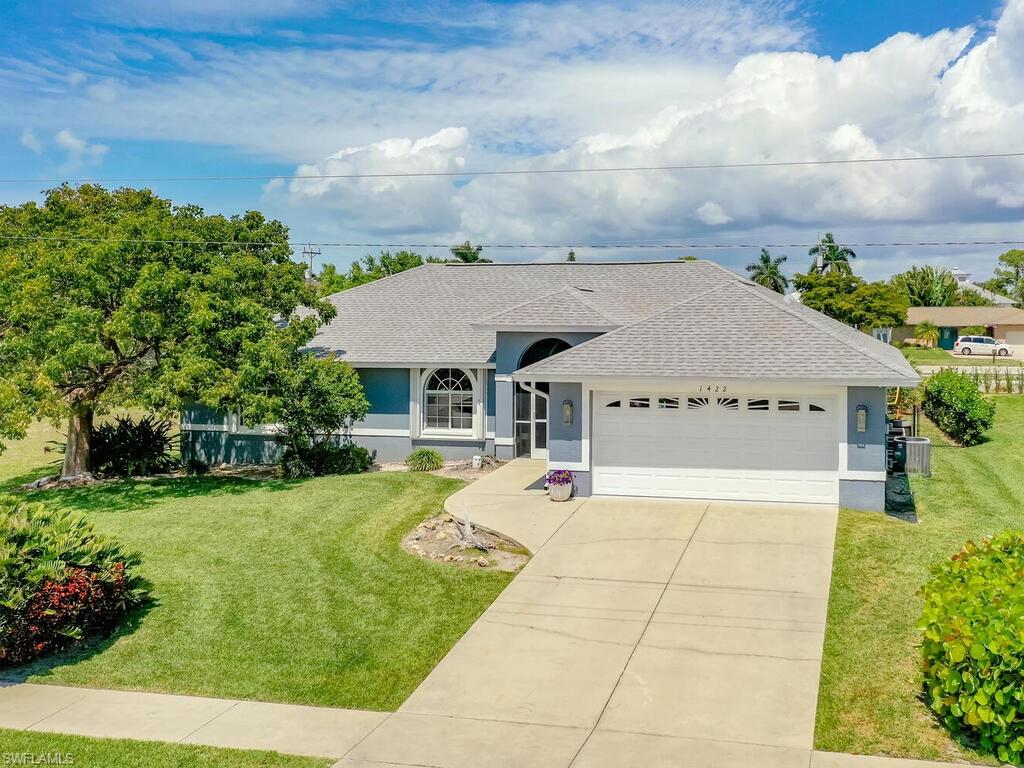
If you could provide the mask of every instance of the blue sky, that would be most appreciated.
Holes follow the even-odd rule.
[[[788,2],[784,0],[599,3],[347,3],[325,0],[12,1],[0,13],[0,176],[37,179],[190,175],[312,174],[474,168],[579,167],[1006,151],[1024,134],[1024,2]],[[295,239],[373,242],[726,242],[802,242],[829,228],[846,241],[1024,239],[1024,167],[1017,161],[981,161],[934,168],[880,168],[844,171],[740,171],[691,174],[372,182],[160,182],[151,186],[173,199],[228,213],[258,208],[289,223]],[[889,274],[914,260],[989,272],[999,249],[974,247],[911,251],[898,248],[864,250],[858,262],[868,277]],[[37,196],[44,184],[0,185],[0,202],[17,203]],[[711,256],[739,268],[752,254],[737,248]],[[344,266],[362,250],[325,250],[325,257]],[[561,255],[521,251],[491,254],[516,261]],[[802,269],[806,258],[793,248],[790,266]],[[610,258],[603,252],[576,250],[586,258]]]

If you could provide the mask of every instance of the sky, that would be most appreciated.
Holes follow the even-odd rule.
[[[545,169],[850,159],[1024,151],[1024,1],[718,0],[607,2],[345,2],[335,0],[4,0],[0,19],[0,177],[29,183],[0,183],[0,204],[39,199],[51,179],[297,174],[314,178],[286,180],[136,182],[176,201],[227,215],[255,208],[286,223],[297,242],[555,244],[555,249],[491,249],[486,255],[501,261],[562,260],[570,244],[581,260],[672,258],[688,252],[742,271],[758,251],[734,247],[700,250],[595,250],[585,246],[599,243],[804,244],[831,230],[843,243],[1024,240],[1024,159],[980,159],[917,163],[547,175],[340,179],[323,176],[358,173]],[[856,272],[877,280],[915,264],[963,267],[983,280],[1005,246],[857,247]],[[342,266],[376,248],[323,248],[322,260]],[[807,269],[806,247],[777,247],[789,272]]]

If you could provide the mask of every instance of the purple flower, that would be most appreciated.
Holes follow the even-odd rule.
[[[548,485],[569,485],[573,484],[573,473],[569,470],[560,469],[548,472],[547,477],[547,481]]]

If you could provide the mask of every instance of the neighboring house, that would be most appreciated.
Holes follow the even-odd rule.
[[[906,326],[894,329],[892,336],[893,343],[898,343],[915,337],[915,328],[921,323],[927,321],[939,327],[940,334],[938,346],[943,349],[951,350],[962,329],[970,327],[982,327],[986,329],[985,334],[1019,347],[1024,351],[1024,310],[1009,306],[992,306],[972,307],[949,306],[945,307],[909,307]]]
[[[317,334],[311,345],[317,352],[336,354],[358,368],[372,410],[351,429],[350,437],[386,461],[402,460],[413,447],[433,447],[452,458],[491,453],[501,458],[532,457],[575,473],[577,493],[823,503],[882,510],[886,472],[886,387],[917,385],[919,377],[897,349],[755,284],[711,261],[647,263],[429,264],[330,296],[338,316]],[[196,409],[183,415],[182,453],[211,462],[269,460],[278,450],[267,427],[247,428],[236,419]]]
[[[960,289],[967,289],[975,291],[984,298],[990,301],[997,306],[1008,307],[1013,306],[1013,299],[991,291],[971,281],[971,274],[964,271],[958,267],[954,267],[951,271]]]

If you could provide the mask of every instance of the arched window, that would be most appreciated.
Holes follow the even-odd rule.
[[[444,368],[435,370],[427,379],[425,386],[425,427],[429,430],[444,430],[467,431],[473,429],[473,384],[468,374],[460,369]]]

